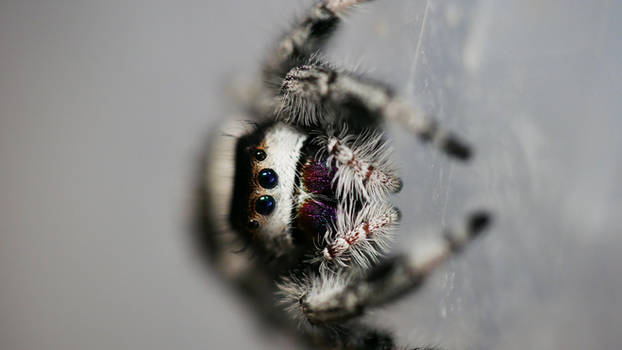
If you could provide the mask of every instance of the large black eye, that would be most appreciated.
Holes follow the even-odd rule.
[[[269,189],[275,188],[278,183],[278,176],[276,172],[274,170],[270,169],[263,169],[259,172],[258,176],[258,180],[259,184],[264,188]]]
[[[268,195],[263,195],[257,199],[255,205],[256,212],[262,215],[269,215],[274,210],[276,205],[275,201],[273,197]]]

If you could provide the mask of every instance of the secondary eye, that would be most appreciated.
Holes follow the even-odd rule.
[[[274,211],[276,205],[275,201],[273,197],[268,195],[263,195],[256,200],[255,205],[255,209],[259,214],[264,215],[268,215]]]
[[[264,188],[269,189],[271,189],[277,186],[278,182],[278,176],[277,174],[274,170],[270,169],[263,169],[259,172],[258,177],[258,181],[260,185]]]
[[[266,159],[267,157],[267,155],[265,151],[261,149],[256,149],[254,153],[254,157],[259,161],[262,161]]]
[[[252,219],[248,221],[247,226],[250,229],[257,229],[259,226],[259,222],[256,220]]]

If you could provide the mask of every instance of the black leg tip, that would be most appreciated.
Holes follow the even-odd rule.
[[[396,222],[401,222],[402,216],[402,212],[399,208],[395,207],[392,209],[395,211],[396,215],[397,219],[396,217]]]
[[[458,159],[462,161],[468,161],[472,156],[472,151],[470,147],[456,137],[457,136],[450,135],[445,141],[443,145],[443,150],[449,155]]]
[[[402,179],[398,177],[396,186],[393,192],[395,193],[399,193],[403,188],[404,184]]]
[[[483,211],[474,212],[470,217],[468,225],[469,231],[472,236],[476,236],[486,230],[490,225],[492,221],[492,216],[487,212]]]

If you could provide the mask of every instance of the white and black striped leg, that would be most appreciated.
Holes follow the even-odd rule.
[[[331,279],[321,278],[315,280],[313,287],[299,298],[299,307],[303,314],[311,323],[328,324],[344,321],[360,315],[367,309],[391,301],[421,285],[424,279],[440,264],[453,254],[460,251],[475,237],[482,233],[489,223],[490,219],[488,214],[484,212],[478,212],[469,216],[463,224],[452,230],[447,230],[441,239],[436,240],[421,248],[417,253],[398,256],[387,260],[369,274],[361,278],[356,278],[349,280],[338,276]],[[327,284],[329,280],[332,286],[323,293],[322,284]]]
[[[471,154],[470,148],[456,136],[442,129],[434,119],[425,116],[403,100],[395,96],[390,89],[382,85],[359,77],[351,73],[336,70],[326,65],[318,63],[299,66],[290,70],[283,81],[281,87],[281,98],[282,110],[291,110],[297,112],[285,116],[289,122],[305,126],[320,123],[330,124],[335,120],[321,120],[323,113],[317,113],[318,106],[332,105],[333,109],[351,111],[345,117],[345,123],[356,128],[385,120],[397,121],[419,136],[421,140],[432,143],[447,154],[461,160],[467,160]]]
[[[372,0],[323,0],[313,6],[307,14],[295,24],[293,28],[284,35],[278,43],[274,51],[265,62],[263,69],[264,79],[269,82],[275,82],[277,87],[290,69],[307,61],[324,45],[330,36],[337,28],[340,22],[340,16],[351,7],[360,3],[371,1]]]

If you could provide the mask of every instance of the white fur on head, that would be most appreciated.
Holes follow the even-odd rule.
[[[294,246],[290,233],[291,229],[291,215],[293,203],[293,191],[295,184],[296,167],[300,156],[300,151],[307,136],[293,128],[282,123],[278,123],[266,129],[264,138],[258,146],[266,152],[267,157],[263,161],[258,161],[254,164],[251,176],[252,189],[249,195],[249,218],[259,221],[259,227],[253,232],[256,238],[262,241],[265,247],[277,255],[283,255]],[[221,134],[211,143],[206,165],[206,187],[208,195],[208,206],[211,210],[210,217],[219,234],[223,234],[233,237],[233,229],[229,221],[232,200],[236,163],[236,144],[238,139],[254,130],[253,126],[240,120],[235,120],[225,124],[221,129]],[[273,212],[265,216],[254,213],[254,200],[263,195],[271,195],[275,200],[276,206]],[[272,168],[278,175],[278,183],[276,187],[271,189],[266,189],[260,186],[257,180],[257,175],[260,169]]]
[[[276,207],[271,214],[264,216],[257,214],[251,214],[251,217],[260,223],[256,233],[259,239],[263,240],[267,248],[271,248],[276,253],[283,252],[294,245],[290,234],[291,228],[291,215],[293,207],[293,194],[296,172],[302,146],[307,136],[293,128],[283,123],[278,123],[267,130],[263,141],[261,145],[267,156],[265,160],[258,162],[255,170],[256,174],[262,169],[271,168],[278,174],[278,185],[272,189],[264,189],[255,182],[254,191],[250,196],[251,200],[263,195],[270,195],[275,199]]]

